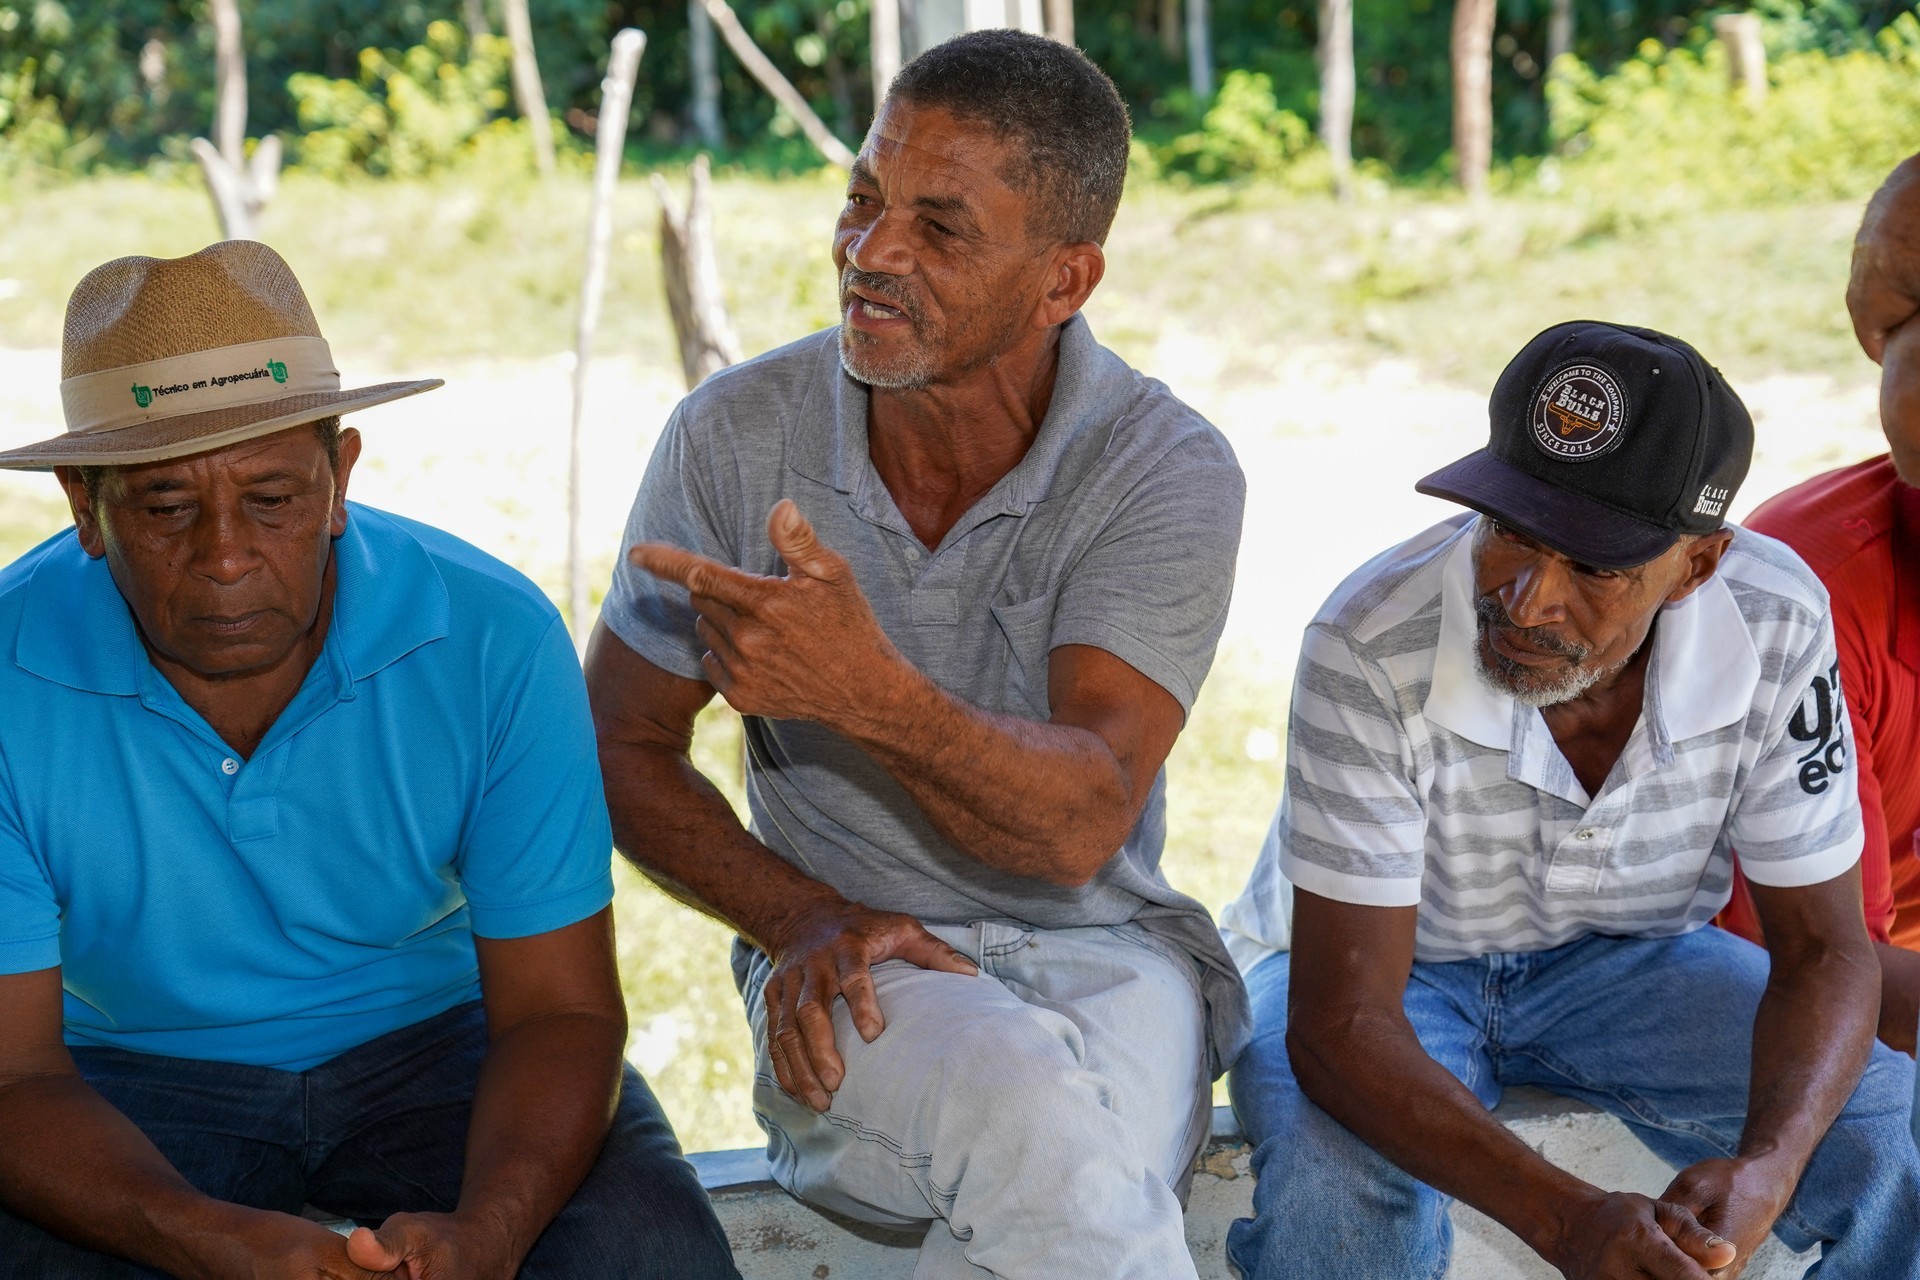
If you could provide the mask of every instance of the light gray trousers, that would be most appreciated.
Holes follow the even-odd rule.
[[[979,977],[929,971],[895,960],[876,967],[873,977],[886,1028],[871,1045],[855,1032],[843,1000],[834,1005],[835,1039],[847,1073],[828,1113],[816,1113],[779,1089],[769,1060],[762,990],[771,967],[756,954],[743,989],[757,1051],[754,1103],[775,1180],[801,1199],[860,1220],[896,1227],[929,1224],[914,1280],[1190,1280],[1197,1275],[1185,1243],[1182,1210],[1175,1193],[1206,1134],[1210,1105],[1202,1005],[1194,962],[1134,925],[1046,931],[990,920],[965,926],[931,925],[930,931],[980,965]]]

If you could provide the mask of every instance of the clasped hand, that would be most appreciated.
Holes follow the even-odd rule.
[[[344,1238],[319,1225],[291,1215],[264,1211],[248,1211],[249,1223],[237,1233],[246,1261],[232,1273],[247,1280],[438,1280],[508,1280],[519,1267],[502,1232],[456,1214],[404,1213],[389,1217],[376,1231],[360,1227]]]
[[[838,728],[872,700],[885,673],[904,664],[878,623],[845,558],[824,546],[792,500],[783,499],[772,508],[767,525],[768,539],[789,568],[784,578],[752,574],[668,544],[642,543],[628,551],[633,565],[687,589],[696,617],[695,632],[707,649],[701,660],[707,680],[738,712],[775,719],[807,719]]]
[[[1570,1280],[1706,1280],[1736,1280],[1764,1240],[1793,1190],[1755,1162],[1735,1158],[1702,1161],[1679,1172],[1658,1200],[1628,1193],[1600,1194],[1577,1215],[1552,1260]]]

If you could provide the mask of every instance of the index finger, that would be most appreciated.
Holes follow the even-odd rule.
[[[714,599],[737,609],[747,607],[754,600],[764,580],[760,577],[675,546],[659,543],[639,543],[628,551],[628,560],[635,566],[659,578],[678,583],[694,595]]]

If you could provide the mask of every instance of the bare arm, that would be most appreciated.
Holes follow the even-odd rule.
[[[363,1279],[370,1274],[348,1262],[344,1241],[323,1228],[293,1216],[243,1208],[207,1197],[186,1181],[139,1129],[84,1081],[62,1041],[62,993],[59,968],[0,977],[0,1204],[55,1235],[95,1251],[127,1258],[182,1278],[271,1277]]]
[[[1566,1275],[1601,1280],[1705,1280],[1708,1268],[1726,1265],[1733,1251],[1680,1207],[1629,1194],[1604,1192],[1555,1167],[1494,1119],[1471,1092],[1425,1052],[1404,1012],[1404,995],[1413,960],[1416,908],[1367,907],[1340,903],[1296,888],[1287,1043],[1297,1080],[1306,1096],[1407,1173],[1495,1218]]]
[[[1881,971],[1881,999],[1877,1038],[1892,1048],[1912,1056],[1916,1053],[1916,1030],[1920,1028],[1920,954],[1890,943],[1875,943]]]
[[[351,1257],[372,1270],[395,1270],[410,1262],[415,1275],[511,1279],[536,1240],[589,1173],[607,1133],[619,1091],[627,1024],[617,976],[611,908],[549,933],[511,939],[474,938],[490,1040],[475,1090],[459,1204],[452,1214],[406,1213],[389,1218],[376,1232],[360,1228],[349,1242]]]
[[[1736,1243],[1743,1259],[1756,1250],[1788,1203],[1813,1152],[1857,1084],[1872,1046],[1879,1009],[1879,966],[1862,919],[1858,867],[1823,884],[1786,889],[1750,886],[1771,955],[1770,977],[1755,1019],[1747,1121],[1736,1157],[1706,1161],[1681,1171],[1664,1194],[1694,1210],[1701,1220]]]
[[[743,713],[815,721],[860,744],[893,775],[946,840],[990,867],[1071,886],[1087,883],[1123,844],[1183,723],[1183,711],[1172,695],[1113,655],[1088,645],[1055,649],[1049,667],[1050,720],[1043,723],[984,710],[946,693],[907,662],[881,631],[845,560],[822,545],[793,503],[781,502],[769,517],[768,536],[791,570],[785,579],[754,576],[672,547],[645,544],[632,552],[635,564],[687,588],[698,613],[708,681]]]
[[[885,1029],[869,969],[886,959],[901,959],[928,968],[970,975],[975,967],[908,916],[866,908],[795,868],[747,833],[724,798],[688,759],[696,715],[714,695],[710,685],[669,674],[638,655],[600,624],[587,647],[586,674],[616,846],[637,867],[679,900],[717,917],[765,952],[775,965],[766,987],[770,1051],[782,1088],[821,1111],[844,1078],[829,1012],[836,998],[844,996],[857,1031],[870,1042]]]

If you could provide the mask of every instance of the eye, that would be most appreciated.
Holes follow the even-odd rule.
[[[186,504],[163,504],[146,507],[147,513],[151,516],[163,519],[173,518],[184,513],[187,509]]]
[[[952,237],[957,234],[950,228],[941,223],[932,220],[928,220],[927,225],[933,232],[942,237]]]
[[[1518,543],[1524,541],[1524,537],[1518,531],[1498,520],[1489,517],[1489,526],[1492,533],[1497,537],[1505,541]]]
[[[293,501],[292,497],[285,495],[254,495],[252,500],[256,506],[266,510],[278,510],[288,505]]]

